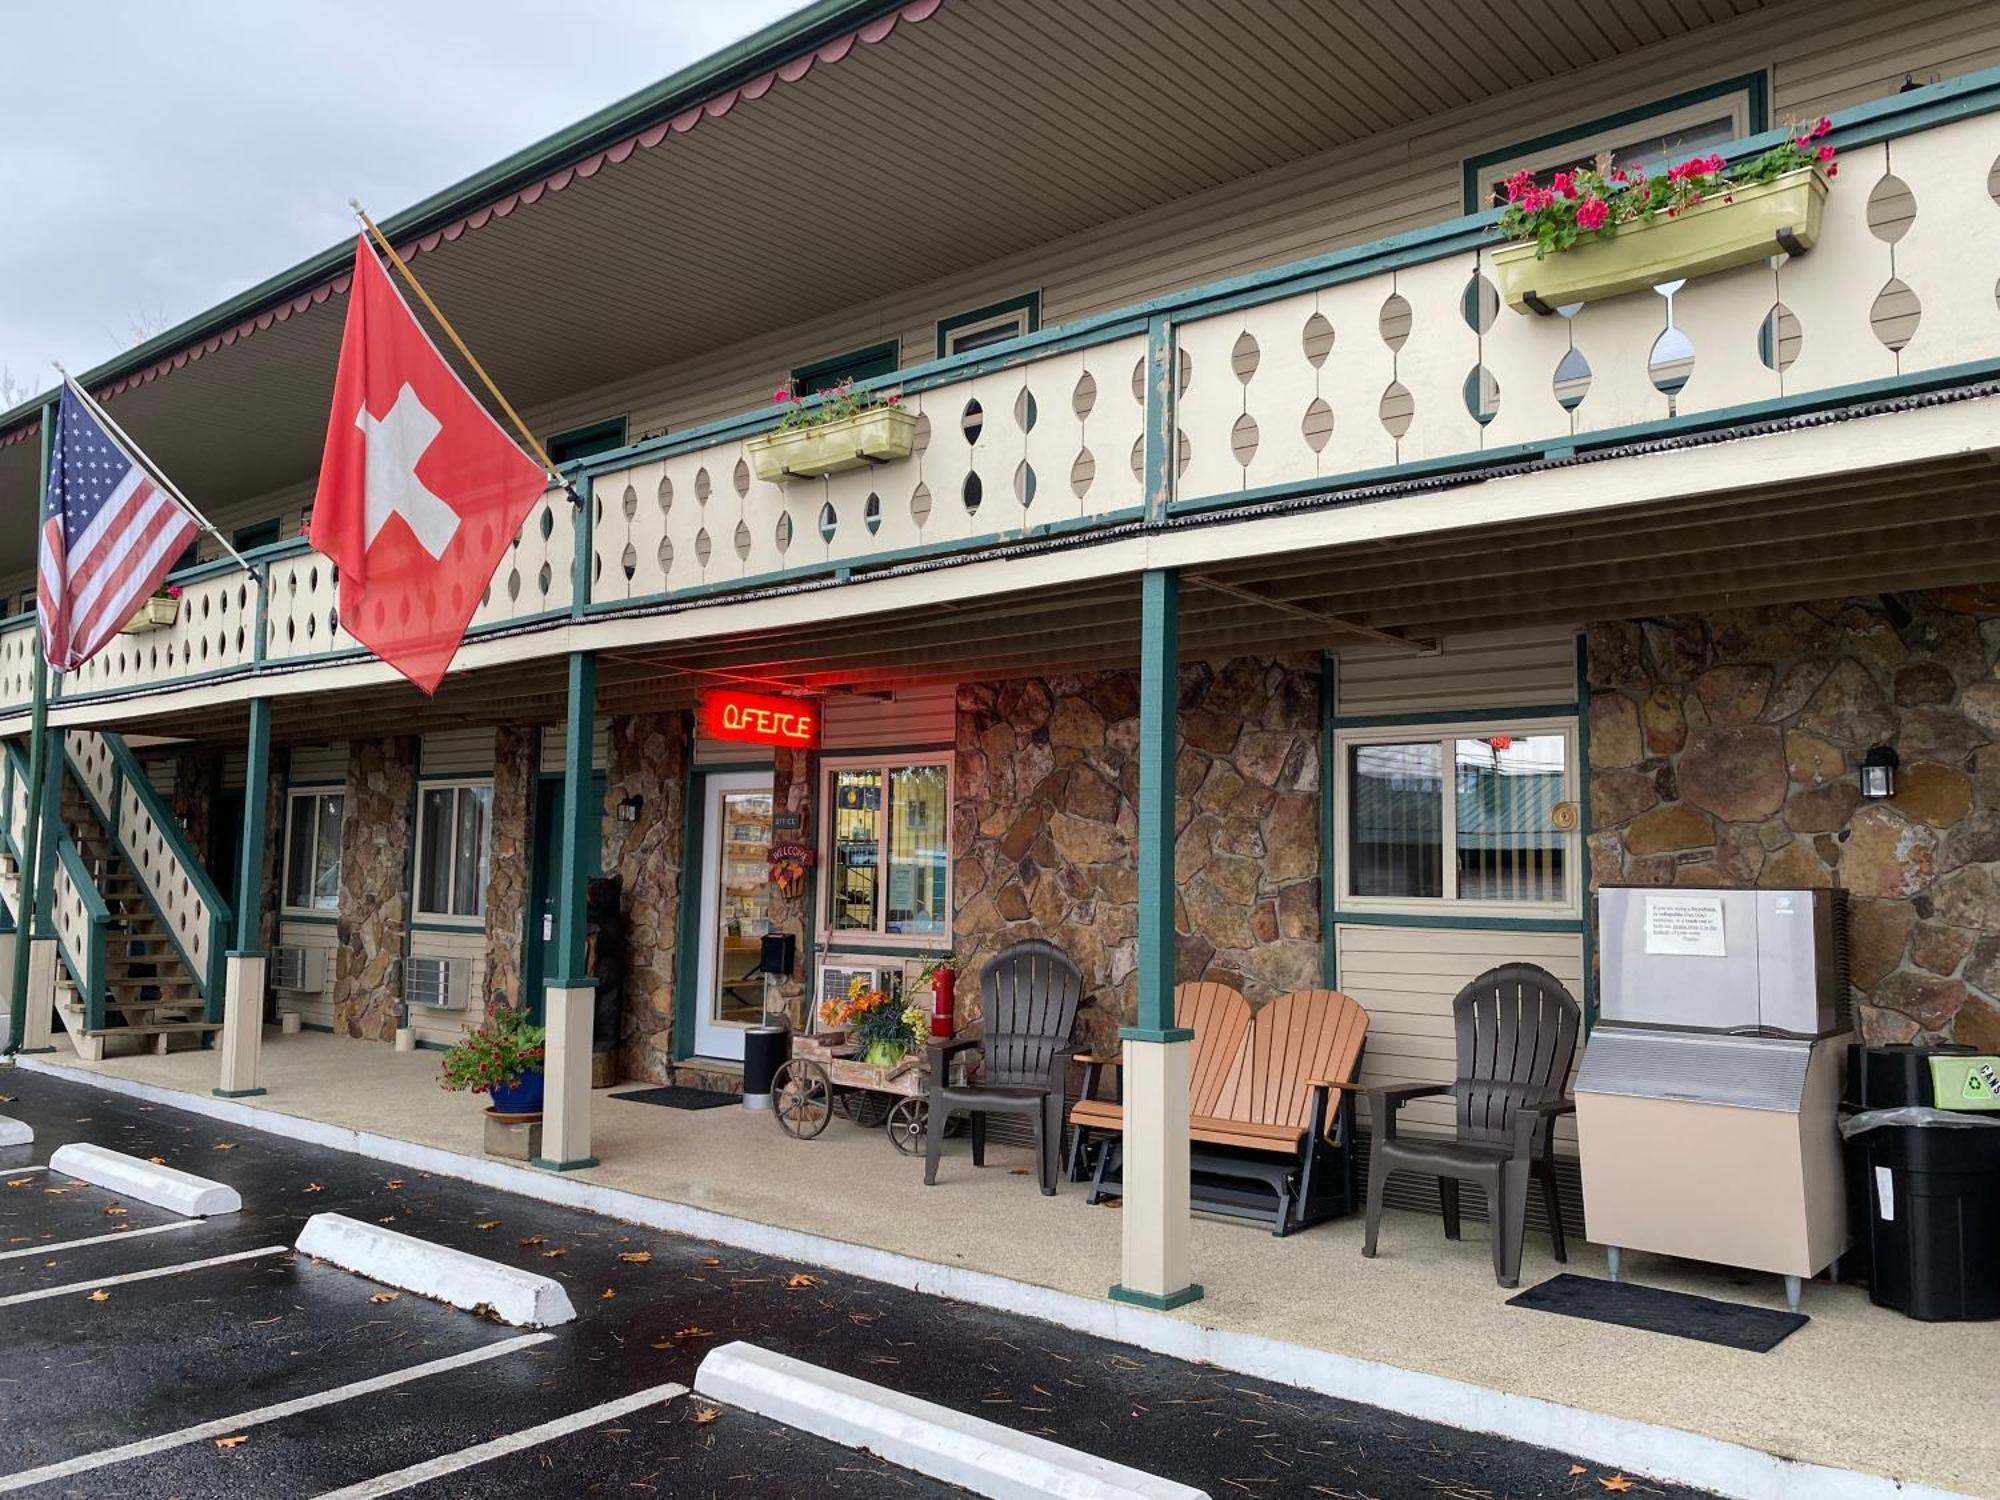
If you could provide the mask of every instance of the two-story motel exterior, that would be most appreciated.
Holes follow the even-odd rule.
[[[1017,936],[1051,937],[1083,966],[1091,1039],[1125,1049],[1134,1100],[1169,1098],[1187,1049],[1170,1010],[1175,979],[1224,978],[1256,1000],[1325,981],[1368,1007],[1367,1082],[1450,1077],[1449,997],[1490,963],[1527,957],[1592,996],[1592,891],[1605,882],[1845,887],[1853,899],[1854,983],[1867,1035],[2000,1043],[2000,524],[1992,511],[2000,408],[2000,17],[1975,0],[1476,6],[821,0],[789,20],[387,221],[387,230],[587,496],[535,507],[436,699],[424,700],[342,634],[330,566],[302,540],[341,325],[350,251],[342,244],[84,377],[109,410],[248,551],[255,580],[204,547],[171,626],[128,636],[61,683],[48,715],[74,789],[53,800],[25,1040],[94,1049],[162,1039],[157,1011],[120,1012],[92,838],[115,840],[196,986],[182,1021],[222,1023],[221,1088],[256,1090],[258,1019],[284,1011],[364,1047],[447,1043],[496,1000],[542,1007],[571,1054],[551,1083],[550,1165],[591,1156],[577,1052],[587,1045],[586,882],[615,875],[627,954],[617,1076],[726,1078],[762,1005],[750,958],[767,930],[799,935],[790,1006],[859,970],[900,975],[942,952],[973,966]],[[1755,152],[1766,133],[1826,112],[1841,156],[1817,249],[1544,318],[1499,306],[1491,287],[1493,183],[1597,153]],[[896,387],[922,424],[910,459],[821,479],[761,482],[746,459],[777,385],[847,376]],[[0,578],[13,605],[30,599],[42,408],[0,416]],[[1128,1202],[1123,1285],[1136,1300],[1170,1304],[1189,1284],[1172,1188]],[[817,746],[752,745],[703,734],[692,710],[716,687],[815,704]],[[9,845],[23,837],[32,619],[0,626]],[[1862,803],[1856,766],[1878,744],[1901,754],[1897,796]],[[772,842],[810,847],[814,868],[791,894],[767,878]],[[1135,1151],[1173,1132],[1135,1117]]]

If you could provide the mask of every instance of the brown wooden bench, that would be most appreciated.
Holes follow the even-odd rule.
[[[1353,1151],[1354,1084],[1368,1024],[1366,1012],[1348,996],[1332,990],[1297,991],[1272,1002],[1252,1016],[1248,1001],[1228,986],[1201,983],[1176,989],[1175,1020],[1192,1028],[1189,1100],[1194,1207],[1201,1211],[1268,1220],[1279,1235],[1351,1209],[1356,1201]],[[1098,1080],[1117,1058],[1086,1057],[1083,1095],[1072,1107],[1071,1176],[1079,1178],[1086,1160],[1092,1164],[1091,1203],[1119,1194],[1123,1105],[1095,1097]]]

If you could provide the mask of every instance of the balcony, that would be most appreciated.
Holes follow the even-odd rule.
[[[474,615],[473,640],[511,640],[510,657],[552,655],[590,643],[593,621],[758,594],[807,579],[849,585],[896,567],[1008,556],[1025,545],[1095,543],[1240,518],[1264,502],[1365,496],[1390,502],[1374,521],[1379,536],[1396,534],[1399,495],[1681,440],[1706,440],[1980,381],[1999,373],[2000,72],[1989,72],[1870,103],[1836,118],[1840,166],[1817,249],[1687,281],[1669,296],[1645,291],[1539,317],[1500,305],[1490,215],[1469,216],[1393,239],[1149,302],[903,372],[889,380],[920,420],[911,458],[825,478],[772,483],[756,479],[746,445],[777,420],[768,409],[601,455],[582,466],[583,510],[550,495],[537,504]],[[341,628],[331,565],[296,541],[252,555],[262,586],[223,564],[188,571],[176,624],[119,640],[61,686],[64,707],[111,703],[166,687],[269,677],[273,693],[301,690],[294,674],[363,655]],[[17,713],[28,697],[31,620],[0,627],[0,713]],[[1847,450],[1826,444],[1823,475],[1839,473]],[[1217,534],[1213,556],[1227,562],[1244,545]],[[1743,142],[1728,155],[1754,156],[1769,138]]]

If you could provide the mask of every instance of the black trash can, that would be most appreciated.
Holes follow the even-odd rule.
[[[1852,1053],[1842,1123],[1860,1256],[1865,1261],[1871,1301],[1925,1322],[2000,1319],[2000,1117],[1958,1113],[1934,1108],[1929,1060],[1934,1056],[1967,1054],[1970,1048],[1856,1047]]]
[[[743,1106],[747,1109],[766,1110],[770,1108],[774,1077],[778,1069],[789,1057],[790,1031],[784,1025],[763,1025],[748,1028],[744,1034]]]

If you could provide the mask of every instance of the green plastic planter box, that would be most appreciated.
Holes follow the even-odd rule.
[[[795,477],[814,477],[903,459],[911,454],[916,426],[915,415],[898,407],[881,406],[815,426],[776,430],[750,439],[748,446],[758,479],[773,482]]]
[[[1636,221],[1620,226],[1609,236],[1587,239],[1538,259],[1534,241],[1511,242],[1494,251],[1492,261],[1506,303],[1517,310],[1550,313],[1563,306],[1600,300],[1757,261],[1777,254],[1809,251],[1818,241],[1828,180],[1817,167],[1805,167],[1763,183],[1718,194],[1671,219],[1660,213],[1650,222]]]

